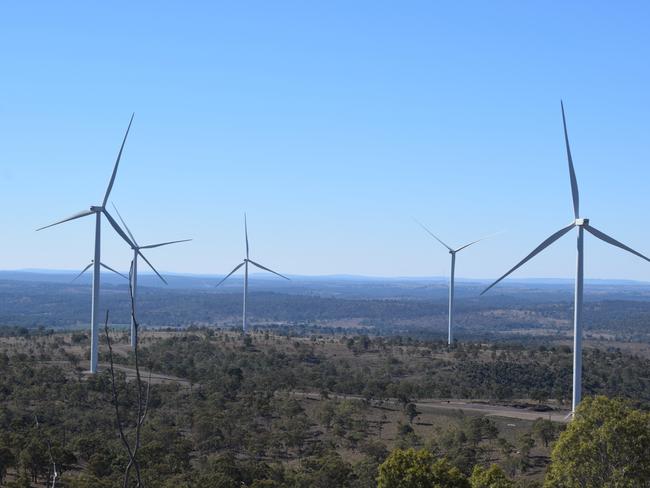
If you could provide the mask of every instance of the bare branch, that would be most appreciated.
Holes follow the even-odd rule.
[[[148,412],[149,401],[150,393],[151,380],[152,372],[152,368],[150,364],[149,370],[145,400],[144,411],[142,416],[140,420],[141,425],[144,421]]]
[[[137,480],[137,487],[143,487],[142,483],[139,463],[137,460],[137,454],[141,444],[141,429],[148,406],[150,381],[147,385],[147,391],[145,403],[143,406],[142,391],[142,381],[140,373],[139,360],[139,326],[135,312],[135,304],[133,284],[133,274],[135,271],[134,263],[132,260],[129,273],[129,294],[131,301],[131,316],[133,321],[135,338],[134,352],[136,375],[137,397],[138,404],[137,407],[137,415],[134,452],[133,459],[133,467],[135,467]]]
[[[120,438],[127,452],[129,459],[124,472],[123,487],[128,488],[131,477],[131,470],[135,470],[136,488],[145,488],[142,480],[140,464],[137,457],[141,442],[141,431],[148,412],[151,380],[151,367],[143,398],[143,383],[140,371],[139,342],[139,325],[136,317],[133,284],[134,263],[132,261],[129,273],[129,293],[131,301],[131,316],[134,324],[135,344],[134,351],[137,397],[137,406],[134,445],[130,443],[126,435],[120,414],[115,376],[112,345],[109,334],[108,323],[108,311],[106,315],[105,331],[109,352],[109,360],[113,401]]]
[[[129,480],[130,467],[134,462],[134,456],[127,438],[126,437],[121,420],[118,400],[119,400],[116,386],[114,365],[112,345],[109,332],[108,323],[109,313],[107,309],[106,313],[105,324],[104,328],[109,352],[109,369],[111,376],[112,400],[114,407],[116,419],[116,422],[121,440],[129,456],[129,462],[126,469],[124,477],[123,487],[127,488]]]

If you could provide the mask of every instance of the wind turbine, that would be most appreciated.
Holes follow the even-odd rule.
[[[132,114],[120,148],[117,157],[110,180],[101,205],[97,206],[92,206],[87,210],[82,211],[62,220],[38,229],[38,231],[66,222],[94,214],[95,216],[95,241],[94,248],[92,294],[91,315],[91,346],[90,373],[96,373],[97,371],[99,336],[99,303],[101,254],[100,250],[101,246],[101,218],[103,214],[109,223],[122,238],[129,242],[129,239],[106,209],[106,205],[112,189],[116,176],[119,164],[125,144],[135,114]]]
[[[130,238],[126,240],[133,250],[133,257],[130,275],[130,279],[132,298],[131,329],[131,336],[130,340],[132,349],[134,350],[137,342],[137,333],[135,321],[135,315],[137,287],[138,256],[142,257],[149,266],[164,283],[168,284],[161,274],[157,271],[147,258],[142,254],[141,250],[146,249],[150,249],[169,245],[179,243],[191,241],[191,239],[178,240],[141,246],[138,245],[136,239],[119,212],[116,206],[112,204],[119,218]]]
[[[572,193],[574,216],[574,220],[568,226],[564,227],[546,239],[528,255],[512,268],[483,291],[482,295],[510,274],[574,228],[577,228],[577,261],[575,287],[574,318],[574,347],[572,413],[574,413],[581,399],[582,353],[582,326],[584,267],[584,230],[607,243],[627,251],[645,260],[650,262],[649,258],[616,240],[591,225],[589,219],[580,217],[579,210],[579,192],[569,142],[563,103],[561,101],[561,107],[566,149]]]
[[[453,325],[454,311],[455,289],[455,268],[456,254],[460,251],[491,236],[487,236],[464,245],[454,250],[435,235],[425,226],[416,220],[417,223],[429,234],[441,244],[448,249],[451,259],[451,269],[449,287],[449,297],[448,320],[448,345],[453,344]]]
[[[100,262],[100,266],[128,280],[127,276],[104,264]],[[89,268],[93,266],[93,261],[91,261],[86,267],[71,280],[71,283],[75,281],[85,273]]]
[[[243,307],[243,320],[242,318],[243,333],[246,334],[247,330],[247,316],[246,311],[248,288],[248,275],[249,263],[258,268],[267,271],[287,280],[291,280],[289,278],[249,259],[249,243],[248,239],[246,213],[244,214],[245,228],[246,258],[239,264],[215,286],[220,286],[223,282],[243,266],[245,270],[244,275],[244,284]]]

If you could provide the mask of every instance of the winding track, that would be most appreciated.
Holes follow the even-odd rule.
[[[530,409],[508,406],[474,402],[470,400],[448,400],[425,399],[415,402],[416,407],[421,410],[430,412],[442,410],[446,411],[461,410],[467,412],[476,413],[488,416],[493,416],[524,420],[533,421],[541,417],[555,422],[566,423],[569,421],[569,411],[558,410],[549,412],[540,412]],[[295,395],[305,398],[316,399],[321,398],[319,393],[294,392]],[[330,397],[345,399],[363,400],[363,397],[356,395],[342,395],[330,394]],[[398,405],[397,400],[391,399],[384,402],[392,404]]]

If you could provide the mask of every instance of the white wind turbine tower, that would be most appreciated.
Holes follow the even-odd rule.
[[[62,220],[36,230],[38,231],[69,221],[95,214],[95,235],[93,267],[92,295],[91,314],[91,346],[90,373],[96,373],[97,371],[99,336],[99,297],[100,293],[101,239],[101,218],[103,214],[109,223],[122,238],[129,242],[129,239],[106,209],[106,205],[112,189],[116,176],[119,164],[130,128],[133,120],[134,114],[132,114],[120,148],[117,157],[110,180],[101,205],[97,206],[92,206],[88,209],[80,212]]]
[[[130,279],[132,298],[131,328],[130,335],[131,348],[134,350],[138,339],[134,316],[136,307],[137,285],[138,259],[139,255],[143,259],[162,281],[166,284],[168,283],[163,277],[153,266],[146,257],[142,254],[141,250],[146,249],[150,249],[169,245],[179,243],[191,241],[191,239],[178,240],[141,246],[138,245],[136,239],[119,212],[116,206],[112,204],[118,216],[130,238],[126,240],[133,250],[133,256],[130,274]]]
[[[453,324],[454,314],[455,292],[455,266],[456,254],[460,251],[491,236],[487,236],[464,245],[454,250],[435,235],[425,226],[416,220],[417,223],[429,234],[441,244],[448,249],[451,260],[451,267],[449,287],[449,297],[448,320],[448,345],[453,344]]]
[[[495,285],[572,229],[577,228],[577,262],[575,288],[574,317],[574,348],[572,413],[574,413],[581,399],[582,375],[582,320],[584,272],[583,268],[584,258],[584,248],[583,239],[585,230],[605,242],[629,252],[645,260],[650,261],[647,257],[616,240],[590,225],[588,218],[580,218],[579,209],[579,192],[570,149],[563,103],[561,107],[566,148],[572,193],[574,216],[575,220],[546,239],[527,256],[483,291],[482,295]]]
[[[243,317],[242,321],[243,333],[246,334],[247,330],[247,315],[246,311],[248,288],[248,273],[249,263],[258,268],[272,273],[287,280],[291,280],[289,278],[249,259],[249,243],[248,239],[246,213],[244,214],[245,224],[245,232],[246,256],[243,261],[238,265],[216,285],[216,287],[220,286],[223,282],[243,266],[245,267],[244,278],[243,310]]]

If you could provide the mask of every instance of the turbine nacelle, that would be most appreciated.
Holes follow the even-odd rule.
[[[168,284],[161,274],[157,271],[141,251],[158,247],[167,246],[167,245],[190,241],[192,239],[187,239],[171,241],[147,245],[139,245],[135,239],[133,234],[122,217],[114,203],[113,206],[118,217],[122,223],[126,231],[126,234],[121,230],[117,224],[113,225],[112,217],[111,217],[104,207],[102,211],[106,216],[126,243],[130,246],[133,251],[135,251],[134,262],[136,262],[139,255],[155,273],[163,283]]]
[[[473,245],[490,236],[487,236],[477,240],[468,243],[460,247],[454,249],[445,243],[425,226],[417,220],[415,221],[432,237],[447,249],[451,257],[451,269],[449,291],[449,311],[448,318],[449,316],[448,329],[448,343],[450,346],[453,342],[452,328],[453,324],[454,302],[454,284],[455,268],[456,254],[466,248]]]
[[[221,280],[217,283],[215,287],[219,287],[224,282],[231,276],[241,268],[244,267],[244,291],[243,302],[242,325],[243,334],[247,334],[247,318],[246,309],[248,292],[249,264],[258,268],[261,270],[269,272],[289,281],[289,278],[266,267],[250,259],[249,258],[249,251],[250,251],[248,238],[246,214],[244,214],[245,240],[245,249],[246,253],[244,259],[229,273]]]
[[[624,250],[650,262],[650,258],[638,252],[590,225],[589,219],[579,217],[579,194],[577,181],[571,153],[563,104],[561,103],[563,126],[573,204],[574,216],[575,220],[565,227],[559,230],[547,238],[522,260],[481,292],[482,295],[549,246],[576,227],[579,229],[577,240],[577,265],[575,287],[574,317],[573,384],[572,413],[575,411],[581,399],[582,391],[582,326],[584,271],[583,267],[584,255],[583,231],[586,231],[604,242]]]
[[[95,214],[96,215],[95,232],[95,246],[93,263],[85,268],[86,269],[93,265],[93,277],[91,311],[91,350],[90,373],[97,373],[99,341],[98,321],[100,281],[100,266],[107,267],[101,263],[100,259],[101,235],[101,217],[103,213],[109,223],[120,236],[128,242],[130,242],[128,237],[122,230],[117,223],[107,211],[105,207],[115,181],[116,176],[119,164],[128,135],[133,120],[134,114],[132,114],[129,124],[123,138],[103,200],[102,204],[98,206],[91,206],[87,209],[49,225],[36,229],[38,231],[71,221]]]

